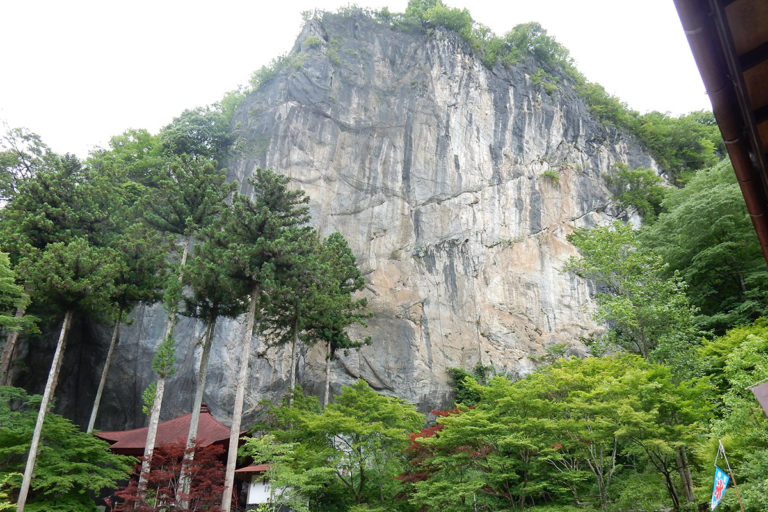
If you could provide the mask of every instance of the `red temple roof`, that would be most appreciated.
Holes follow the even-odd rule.
[[[267,471],[271,468],[268,464],[254,464],[241,468],[235,470],[235,473],[258,473]]]
[[[109,442],[111,451],[119,454],[139,456],[143,454],[148,428],[144,427],[130,430],[95,432],[95,436]],[[230,429],[215,419],[211,414],[207,406],[203,404],[201,408],[197,436],[198,446],[204,447],[219,442],[229,441]],[[159,423],[156,438],[155,447],[176,442],[185,442],[189,431],[189,426],[192,413]]]

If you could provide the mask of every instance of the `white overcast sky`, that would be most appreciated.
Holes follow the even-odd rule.
[[[86,155],[91,148],[106,145],[110,137],[130,128],[145,128],[154,132],[186,109],[220,100],[224,93],[246,83],[252,72],[291,48],[302,24],[301,12],[317,8],[333,11],[352,2],[335,0],[287,0],[266,2],[261,0],[0,0],[0,46],[3,50],[0,83],[0,119],[12,127],[22,126],[38,133],[56,151]],[[586,78],[604,85],[607,90],[638,111],[657,110],[674,114],[711,108],[671,0],[471,0],[443,0],[449,7],[467,7],[474,18],[501,36],[517,24],[535,20],[568,49]],[[408,0],[357,0],[357,5],[403,12]]]

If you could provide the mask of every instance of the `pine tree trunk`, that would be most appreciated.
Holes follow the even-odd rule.
[[[17,329],[9,332],[7,339],[0,357],[0,385],[12,386],[11,375],[11,364],[20,332]],[[15,318],[22,318],[25,314],[26,308],[17,308],[15,315]]]
[[[329,395],[331,372],[331,342],[329,341],[327,342],[326,361],[326,372],[325,387],[323,405],[324,409],[328,405],[329,401]]]
[[[243,341],[239,372],[236,384],[236,391],[230,435],[224,485],[221,508],[221,512],[229,512],[231,507],[234,477],[240,433],[245,387],[247,379],[250,355],[250,347],[252,341],[258,295],[258,289],[254,288],[251,294],[245,332]]]
[[[191,480],[190,465],[194,459],[197,434],[205,384],[206,382],[213,335],[215,327],[216,319],[215,318],[209,322],[205,332],[194,400],[188,435],[186,442],[186,446],[179,478],[179,485],[176,495],[176,500],[182,510],[188,508],[188,498],[191,487]]]
[[[296,381],[296,348],[298,343],[299,331],[299,315],[296,314],[294,321],[292,345],[291,348],[291,357],[290,380],[290,386],[289,407],[293,407]]]
[[[73,312],[69,310],[65,314],[60,331],[59,339],[57,344],[37,418],[21,486],[19,493],[17,504],[17,512],[23,512],[28,494],[34,468],[39,450],[39,445],[41,438],[43,425],[49,404],[55,391],[66,345],[66,340],[73,316]]]
[[[86,432],[89,433],[94,429],[96,419],[108,373],[114,358],[114,350],[118,342],[120,321],[122,314],[122,310],[119,310],[116,319],[108,351],[93,405],[88,425]]]
[[[139,480],[137,490],[139,496],[143,501],[151,466],[151,461],[155,445],[161,407],[163,398],[165,383],[165,376],[158,376],[154,401],[151,411],[149,424]]]
[[[144,455],[137,490],[139,497],[143,500],[148,478],[149,472],[151,468],[151,460],[153,453],[161,409],[164,391],[166,375],[158,375],[155,396],[150,415],[150,420],[145,444]],[[191,243],[191,236],[187,235],[179,267],[178,279],[180,283],[183,279],[184,271]],[[175,304],[169,312],[169,320],[163,337],[161,343],[168,339],[172,334],[177,312]]]
[[[158,375],[154,400],[150,414],[150,418],[144,452],[142,464],[137,490],[139,497],[143,500],[149,473],[151,466],[151,459],[153,454],[160,413],[161,410],[165,383],[165,375]],[[176,314],[175,310],[171,312],[162,340],[167,340],[172,335]]]

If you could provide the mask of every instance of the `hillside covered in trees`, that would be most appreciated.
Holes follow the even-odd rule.
[[[85,159],[53,153],[37,135],[25,129],[10,129],[0,142],[0,268],[0,510],[91,510],[121,484],[117,499],[138,510],[228,510],[243,506],[230,498],[236,464],[267,464],[273,504],[308,511],[557,511],[692,510],[709,501],[717,443],[723,441],[746,510],[768,510],[768,421],[748,387],[768,378],[768,273],[712,115],[701,111],[682,116],[634,112],[577,72],[565,48],[535,23],[520,25],[501,37],[439,0],[410,0],[405,14],[350,8],[335,14],[310,12],[297,51],[254,73],[249,89],[230,93],[217,104],[185,111],[157,134],[135,129],[120,135]],[[350,181],[350,176],[290,180],[291,160],[318,162],[356,151],[344,134],[377,132],[381,127],[339,122],[363,81],[349,64],[362,53],[321,32],[343,24],[375,27],[377,36],[432,41],[439,51],[460,54],[489,80],[529,88],[521,98],[554,134],[560,118],[564,135],[554,144],[522,141],[519,156],[505,153],[539,118],[498,138],[478,161],[493,188],[523,180],[542,197],[519,211],[563,207],[587,204],[573,219],[514,218],[531,232],[481,241],[492,262],[535,247],[548,266],[546,284],[562,279],[591,293],[575,307],[586,325],[557,330],[523,356],[531,365],[512,368],[490,354],[441,361],[448,397],[407,374],[398,376],[401,393],[369,363],[370,379],[347,358],[362,349],[387,362],[402,360],[402,322],[418,323],[430,345],[439,337],[469,337],[434,325],[450,308],[430,316],[428,299],[413,300],[395,316],[382,307],[379,268],[417,268],[438,282],[430,292],[450,289],[448,271],[437,271],[443,253],[459,254],[444,267],[472,276],[511,273],[513,265],[481,268],[466,231],[436,244],[420,231],[441,224],[413,221],[419,243],[364,253],[356,238],[373,248],[383,235],[360,224],[338,233],[317,182]],[[197,449],[193,427],[180,445],[154,448],[154,435],[165,404],[182,390],[193,414],[210,396],[209,367],[215,380],[232,379],[225,407],[234,434],[227,454]],[[89,432],[104,424],[101,403],[110,381],[143,405],[150,434],[142,460],[115,455]],[[265,137],[273,119],[308,92],[302,79],[342,76],[335,105],[311,98],[318,108],[301,121],[337,144],[330,156],[304,154],[312,141],[296,131]],[[415,219],[462,195],[440,187],[456,178],[447,175],[433,195],[419,196],[418,172],[431,161],[419,156],[418,117],[409,118],[401,149],[406,155],[400,190],[377,188],[377,205],[405,197]],[[114,353],[140,311],[154,311],[157,340],[148,369],[154,381],[135,394],[135,383],[115,383]],[[86,344],[108,330],[110,342],[89,389],[80,391],[77,408],[87,407],[89,420],[78,425],[66,407],[53,411],[59,381],[81,382],[78,369],[64,366],[68,341]],[[472,151],[449,153],[451,136],[440,134],[438,169],[471,179]],[[284,361],[287,376],[267,384],[269,396],[250,385],[257,369],[272,368],[275,357]],[[400,85],[413,93],[407,112],[416,112],[439,93],[410,77]],[[490,333],[494,323],[478,314],[474,330],[501,353],[512,345]],[[216,345],[233,356],[226,371],[208,363]],[[310,349],[320,353],[322,382],[307,377]],[[414,286],[410,275],[398,275],[397,292],[405,296]],[[196,367],[183,384],[172,384],[182,363]],[[729,492],[719,509],[739,510],[735,493]],[[582,115],[581,129],[572,134],[567,116]],[[333,118],[337,132],[312,122]],[[389,254],[381,267],[370,266],[384,250]],[[375,102],[394,104],[382,88]],[[487,200],[479,187],[469,204]],[[436,371],[438,355],[429,354],[429,371]],[[531,312],[529,332],[542,330]],[[237,432],[249,430],[238,451]],[[545,244],[564,248],[552,257]],[[480,295],[492,295],[490,277]],[[570,114],[554,114],[567,102]]]

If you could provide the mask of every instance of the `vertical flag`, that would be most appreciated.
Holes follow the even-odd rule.
[[[723,497],[730,478],[725,472],[715,465],[716,470],[714,479],[713,490],[711,500],[711,510],[714,510],[717,505],[719,504]]]

